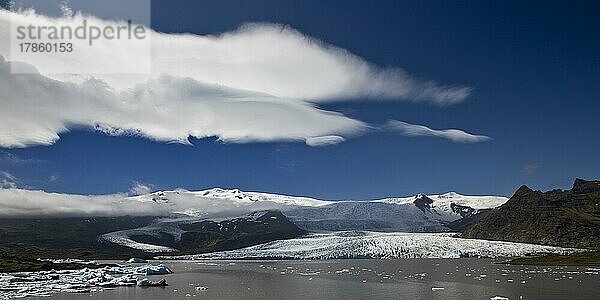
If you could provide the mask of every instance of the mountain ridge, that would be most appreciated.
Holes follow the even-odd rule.
[[[508,201],[477,221],[462,232],[463,237],[470,238],[532,243],[555,246],[600,249],[600,180],[586,180],[577,178],[570,190],[564,190],[556,189],[545,192],[535,191],[524,185],[520,187]]]
[[[135,220],[142,220],[130,226],[108,226],[111,220],[125,220],[128,216],[97,217],[100,223],[105,230],[93,230],[84,226],[88,220],[96,217],[74,217],[70,213],[64,218],[52,217],[52,211],[38,210],[46,214],[36,217],[21,218],[36,221],[32,223],[20,220],[17,214],[0,220],[7,220],[4,224],[22,224],[21,231],[33,237],[27,241],[32,246],[40,245],[43,250],[37,256],[60,257],[63,253],[78,257],[93,257],[93,252],[87,245],[97,245],[107,250],[103,257],[112,255],[114,249],[126,249],[123,254],[129,256],[145,256],[151,253],[166,253],[173,252],[184,253],[229,250],[271,240],[296,237],[306,231],[320,232],[354,230],[362,230],[382,232],[447,232],[452,230],[449,224],[497,206],[505,202],[507,198],[495,196],[466,196],[453,192],[437,195],[418,194],[413,196],[360,201],[332,201],[257,192],[247,192],[236,189],[213,189],[194,191],[178,189],[170,191],[159,191],[137,196],[114,195],[110,196],[76,196],[36,191],[17,190],[17,200],[11,208],[19,208],[20,203],[42,205],[55,205],[62,211],[84,213],[87,206],[93,207],[87,212],[94,214],[114,213],[119,214],[132,212],[136,214]],[[79,242],[75,233],[70,239],[68,245],[82,245],[82,251],[69,251],[60,247],[57,234],[50,231],[35,238],[36,230],[35,224],[51,224],[42,219],[54,220],[50,228],[59,228],[61,223],[77,222],[86,233]],[[259,211],[278,211],[277,215],[273,215],[261,222],[269,225],[266,231],[249,223],[246,227],[258,229],[256,233],[250,231],[237,235],[225,231],[243,232],[243,228],[236,228],[234,224]],[[205,229],[195,229],[188,224],[202,224]],[[15,237],[13,228],[7,227],[8,233]],[[0,195],[0,209],[6,200]],[[102,243],[96,243],[100,236]],[[209,242],[199,241],[199,237]],[[18,243],[19,239],[15,238],[13,242]]]

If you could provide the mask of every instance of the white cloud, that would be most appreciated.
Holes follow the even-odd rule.
[[[240,216],[251,212],[269,209],[282,209],[286,204],[269,201],[226,201],[222,198],[206,196],[204,192],[188,192],[184,190],[167,191],[168,197],[168,202],[155,200],[161,195],[128,196],[124,194],[98,195],[86,195],[64,194],[14,188],[0,189],[0,217],[40,217],[47,216],[58,217],[115,216],[166,216],[176,213],[184,213],[203,216],[209,218],[220,218]]]
[[[151,215],[167,215],[166,207],[160,207],[152,203],[147,203],[135,201],[127,201],[127,198],[123,195],[88,196],[63,194],[18,189],[14,188],[10,188],[0,189],[0,216],[11,216],[15,217],[34,216],[106,216],[119,216],[130,215],[134,216]]]
[[[0,163],[7,163],[15,165],[28,164],[41,163],[42,161],[41,160],[33,159],[29,158],[25,159],[15,154],[8,152],[4,151],[0,151]]]
[[[314,137],[306,139],[306,144],[313,147],[324,146],[335,145],[341,143],[345,141],[345,138],[344,138],[340,136],[330,135],[332,136],[326,136]]]
[[[312,146],[332,145],[369,128],[362,122],[337,113],[320,109],[314,105],[331,101],[371,98],[394,100],[423,101],[446,105],[462,102],[471,93],[468,87],[440,85],[434,82],[415,79],[400,68],[380,68],[345,50],[304,35],[289,27],[271,24],[249,24],[237,30],[214,36],[204,36],[188,34],[164,34],[147,29],[152,41],[152,74],[57,74],[52,72],[65,65],[65,57],[57,54],[28,56],[27,62],[9,62],[11,53],[7,42],[0,45],[0,147],[22,147],[53,144],[59,139],[59,135],[73,128],[86,127],[111,135],[134,135],[167,142],[188,143],[188,137],[204,138],[215,137],[224,142],[242,143],[247,142],[300,141]],[[93,62],[109,70],[135,70],[141,63],[143,49],[129,48],[129,43],[116,43],[108,47],[94,47],[72,53],[68,58],[69,64],[75,65]],[[55,24],[79,26],[83,16],[51,18],[30,12],[16,13],[0,10],[0,40],[10,40],[9,21],[13,26],[31,24],[44,25]],[[39,70],[39,74],[10,74],[9,66],[24,69]],[[86,16],[90,25],[121,24]],[[86,41],[74,41],[74,49],[84,49]]]
[[[138,182],[134,182],[134,183],[129,192],[130,195],[145,195],[150,193],[155,189],[153,185],[151,184],[147,184]]]
[[[51,174],[48,178],[48,182],[51,183],[55,182],[60,180],[59,176],[55,174]]]
[[[18,179],[14,176],[8,172],[4,171],[0,171],[0,189],[18,188],[17,187],[17,185]]]
[[[304,141],[308,138],[326,135],[352,135],[362,130],[365,125],[360,121],[348,118],[340,114],[319,109],[307,103],[279,98],[260,93],[201,83],[192,79],[164,75],[123,92],[115,92],[102,81],[91,79],[79,84],[53,80],[39,74],[9,74],[9,63],[0,59],[0,147],[25,147],[31,145],[49,145],[59,139],[59,134],[73,127],[88,127],[112,135],[129,135],[140,136],[160,141],[187,143],[190,136],[198,138],[217,137],[224,142],[239,142],[296,140]]]
[[[136,83],[145,82],[150,78],[163,74],[192,78],[202,82],[224,85],[232,88],[262,92],[278,97],[320,102],[351,98],[363,100],[372,97],[396,100],[427,101],[444,105],[461,102],[469,95],[471,88],[454,85],[441,85],[429,80],[418,80],[399,68],[381,68],[345,50],[305,35],[290,27],[276,24],[247,24],[237,30],[216,35],[166,34],[147,29],[149,39],[152,45],[151,64],[153,74],[147,76],[96,74],[95,76],[118,90],[130,88]],[[69,65],[87,65],[91,62],[108,70],[137,70],[143,62],[145,50],[142,43],[138,49],[131,49],[132,45],[127,43],[114,43],[107,47],[85,47],[86,41],[75,41],[74,48],[86,50],[73,52],[69,57]],[[82,15],[76,15],[72,18],[53,19],[30,12],[18,14],[0,10],[0,24],[11,21],[14,26],[34,24],[44,25],[57,24],[69,24],[74,27],[82,24]],[[52,71],[65,66],[65,57],[58,55],[40,55],[31,57],[29,63],[37,67],[42,74],[54,76],[55,79],[73,80],[73,76],[62,76]],[[101,27],[118,23],[87,16],[87,22]],[[8,42],[0,45],[0,53],[11,60]],[[8,26],[0,27],[0,39],[9,40]]]
[[[388,122],[386,127],[407,136],[433,136],[448,139],[454,142],[463,143],[474,143],[488,141],[492,139],[488,136],[471,134],[459,129],[451,129],[437,130],[421,125],[417,125],[395,120],[393,120]]]
[[[523,167],[523,171],[530,175],[532,175],[536,173],[539,167],[537,164],[528,164]]]

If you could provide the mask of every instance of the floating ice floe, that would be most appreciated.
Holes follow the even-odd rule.
[[[128,263],[147,263],[147,260],[139,258],[132,258],[126,261]]]
[[[139,277],[149,275],[160,275],[173,273],[168,267],[161,265],[145,265],[143,266],[107,266],[95,269],[87,268],[76,270],[57,270],[33,272],[0,273],[0,299],[7,299],[20,298],[32,296],[39,296],[50,297],[53,293],[66,292],[83,293],[101,291],[105,289],[123,286],[167,286],[165,278],[155,282]]]
[[[137,268],[138,273],[141,273],[147,275],[162,275],[171,274],[174,272],[167,267],[161,264],[156,266],[152,265],[145,265]]]
[[[166,278],[165,280],[164,278],[156,282],[150,281],[150,280],[146,278],[142,278],[144,279],[137,280],[137,286],[144,287],[160,287],[167,286]]]
[[[92,260],[72,259],[73,258],[59,259],[58,259],[38,258],[38,261],[51,262],[57,264],[61,264],[74,263],[88,265],[96,265],[97,263],[96,261]]]
[[[567,254],[582,251],[582,250],[530,244],[457,238],[453,234],[441,233],[387,233],[363,232],[359,234],[353,235],[339,233],[313,234],[306,237],[276,241],[236,250],[193,255],[175,256],[158,256],[159,259],[264,259],[272,258],[277,259],[329,259],[352,258],[447,258],[480,257],[490,258],[505,257],[517,257],[529,255],[556,254]]]

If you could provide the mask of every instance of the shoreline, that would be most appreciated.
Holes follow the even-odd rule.
[[[115,266],[110,264],[95,264],[73,263],[56,263],[49,261],[44,261],[36,259],[16,258],[2,258],[0,261],[0,273],[38,272],[40,271],[61,270],[77,270],[87,268],[93,269],[100,268],[107,266]]]
[[[566,255],[548,255],[532,257],[521,257],[510,260],[505,263],[516,265],[521,265],[544,266],[600,266],[600,251],[595,250],[595,251],[581,253],[577,253]]]
[[[591,252],[570,254],[568,255],[547,255],[531,257],[524,257],[508,258],[496,264],[540,266],[586,266],[593,267],[600,266],[600,251],[593,251]],[[115,266],[115,264],[97,263],[99,264],[79,263],[75,262],[69,263],[57,263],[50,261],[26,258],[3,258],[0,262],[0,273],[34,272],[56,270],[74,270],[88,268],[101,268],[107,266]],[[389,258],[389,260],[412,260],[421,258],[406,259],[408,258]],[[453,258],[457,260],[466,259],[490,259],[488,258],[480,258],[470,257],[468,258]],[[265,260],[265,258],[256,259],[242,259],[242,260],[253,261]],[[292,259],[275,259],[271,258],[266,260],[275,260],[286,261]],[[201,259],[200,260],[220,261],[224,259]],[[185,259],[175,259],[172,261],[185,261]],[[362,259],[374,259],[366,257]],[[361,258],[351,258],[355,260]],[[241,259],[231,259],[235,261]],[[119,260],[117,259],[107,259],[110,260]],[[104,258],[100,260],[108,260]],[[297,260],[302,261],[302,259]]]

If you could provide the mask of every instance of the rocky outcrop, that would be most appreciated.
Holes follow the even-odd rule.
[[[41,270],[55,268],[71,268],[65,264],[59,266],[46,262],[37,261],[37,258],[125,259],[130,257],[151,258],[154,254],[143,250],[112,243],[101,237],[112,232],[132,231],[131,239],[137,242],[170,247],[176,250],[178,254],[197,253],[234,249],[282,239],[297,237],[305,233],[278,211],[269,210],[256,212],[244,217],[220,221],[184,218],[180,221],[159,222],[165,218],[149,217],[114,217],[78,218],[0,219],[0,270]],[[152,231],[146,230],[149,225]]]
[[[426,212],[431,212],[431,205],[433,204],[433,200],[423,194],[419,194],[415,196],[415,200],[413,202],[414,205],[418,208],[425,213]]]
[[[507,202],[472,224],[461,233],[463,237],[472,238],[509,241],[582,248],[600,249],[600,181],[589,181],[581,179],[576,179],[571,190],[554,190],[546,192],[534,191],[526,186],[521,186]]]
[[[129,238],[137,242],[168,247],[178,250],[172,254],[193,254],[236,249],[282,239],[296,238],[306,233],[286,218],[280,211],[273,210],[255,212],[247,216],[238,218],[221,221],[203,220],[191,222],[183,222],[170,225],[175,226],[182,232],[178,237],[168,233],[173,229],[166,226],[164,232],[159,231],[145,234],[143,230],[138,234],[129,235]]]

